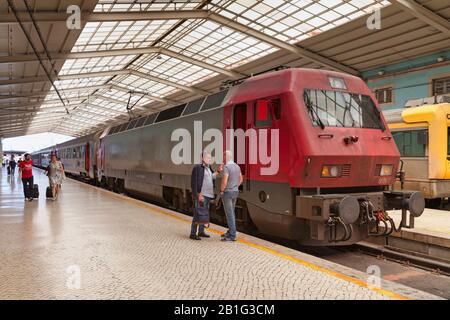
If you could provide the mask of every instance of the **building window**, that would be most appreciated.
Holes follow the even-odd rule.
[[[436,95],[440,95],[450,93],[450,77],[446,77],[448,78],[434,79],[432,84],[433,90],[433,96]]]
[[[426,157],[426,146],[428,143],[428,130],[409,130],[407,131],[396,131],[392,132],[393,137],[396,143],[402,157]]]
[[[380,104],[388,103],[392,103],[393,102],[392,95],[393,88],[391,87],[387,87],[389,88],[385,88],[377,89],[375,90],[375,94],[376,98]]]

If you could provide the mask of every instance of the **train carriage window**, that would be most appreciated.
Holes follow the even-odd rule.
[[[110,135],[118,132],[118,131],[122,125],[118,125],[114,127],[113,127],[109,133]]]
[[[125,130],[130,130],[134,128],[135,127],[138,120],[139,119],[135,119],[131,121],[130,120],[128,127],[127,125],[127,129]]]
[[[128,127],[129,123],[125,123],[121,125],[119,129],[118,129],[116,133],[123,132]]]
[[[393,131],[392,134],[400,153],[404,157],[426,157],[426,146],[428,142],[428,130],[409,130],[407,131]]]
[[[155,113],[153,114],[152,114],[147,117],[144,125],[146,126],[147,125],[153,124],[158,114],[159,113]]]
[[[138,128],[143,126],[145,122],[146,118],[147,117],[140,117],[137,122],[135,128]]]
[[[158,115],[158,116],[156,120],[156,123],[161,122],[167,120],[173,119],[178,117],[181,116],[182,113],[186,105],[187,104],[183,104],[161,111]]]
[[[117,125],[114,129],[114,133],[118,133],[120,130],[123,124],[121,124]]]
[[[227,93],[227,90],[226,90],[211,95],[207,97],[201,109],[203,111],[218,107],[222,104],[223,100],[224,100]]]
[[[186,108],[183,113],[183,115],[187,115],[195,113],[199,111],[204,102],[205,98],[202,97],[202,98],[192,101],[187,104]]]

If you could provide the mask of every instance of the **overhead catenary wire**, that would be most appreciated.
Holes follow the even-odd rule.
[[[62,97],[59,91],[54,83],[53,79],[51,75],[47,69],[42,59],[41,58],[39,53],[31,38],[31,37],[26,30],[24,25],[22,21],[20,19],[18,15],[17,10],[14,4],[13,0],[6,0],[8,1],[8,5],[10,8],[15,18],[19,24],[28,42],[32,48],[37,58],[47,77],[62,103],[65,109],[67,114],[70,114]],[[44,47],[45,49],[45,45],[43,45]],[[28,10],[28,5],[27,8]]]

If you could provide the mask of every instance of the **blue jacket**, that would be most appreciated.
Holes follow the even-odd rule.
[[[203,163],[201,164],[196,164],[193,168],[191,176],[191,186],[192,194],[194,198],[195,199],[201,191],[203,183],[204,175],[204,171],[205,167]],[[212,175],[213,173],[212,168],[208,166],[208,169],[211,170]],[[214,186],[214,182],[213,180],[213,184]]]

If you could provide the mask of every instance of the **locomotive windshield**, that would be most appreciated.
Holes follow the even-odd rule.
[[[379,111],[370,97],[366,95],[331,90],[311,89],[304,90],[304,99],[310,118],[314,125],[325,127],[341,127],[364,128],[385,130]]]

